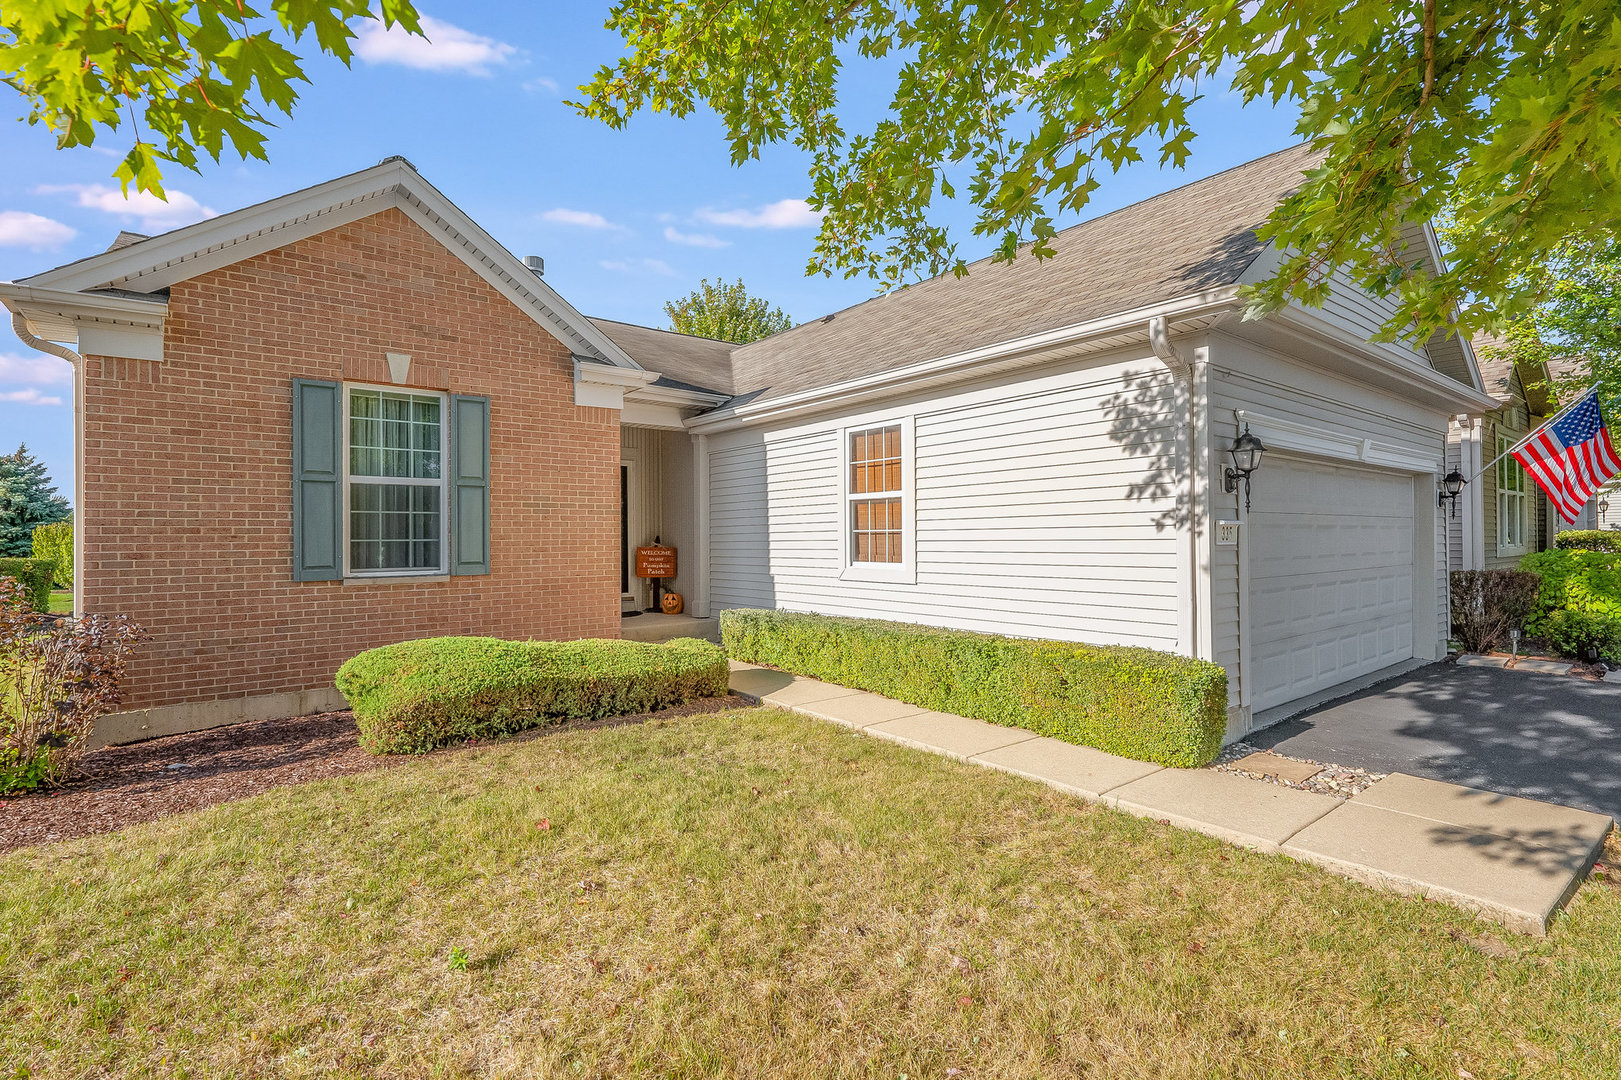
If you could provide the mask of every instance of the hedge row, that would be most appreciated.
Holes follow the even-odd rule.
[[[445,637],[400,643],[360,653],[340,667],[335,683],[352,707],[363,747],[374,753],[422,753],[450,742],[501,735],[566,719],[590,719],[646,712],[728,692],[729,672],[725,654],[715,644],[690,638],[655,644],[626,641],[519,642],[480,637]]]
[[[10,577],[20,581],[27,591],[30,603],[37,612],[48,612],[56,564],[50,559],[20,558],[0,558],[0,577]]]
[[[1225,727],[1226,673],[1217,664],[1142,648],[1012,638],[892,622],[753,609],[733,609],[721,614],[721,633],[727,652],[737,660],[763,664],[929,708],[1019,728],[1128,757],[1169,766],[1196,767],[1208,763],[1219,752]]]
[[[1621,530],[1569,530],[1558,533],[1555,538],[1555,546],[1560,549],[1615,553],[1621,553]]]

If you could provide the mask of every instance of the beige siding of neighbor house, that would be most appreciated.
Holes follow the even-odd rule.
[[[1180,638],[1177,425],[1172,379],[1157,360],[1136,355],[1079,362],[810,422],[734,432],[710,439],[710,589],[713,609],[759,606],[865,616],[1028,636],[1180,649]],[[845,429],[905,418],[914,426],[915,584],[864,580],[847,570],[841,512]]]

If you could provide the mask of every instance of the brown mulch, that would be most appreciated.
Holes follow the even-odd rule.
[[[81,760],[81,774],[59,790],[0,798],[0,853],[28,846],[118,830],[127,826],[254,795],[274,787],[393,767],[411,758],[373,755],[358,747],[356,726],[348,710],[297,717],[249,722],[92,751]],[[567,730],[585,730],[707,713],[749,705],[745,699],[732,695],[698,701],[658,712],[536,728],[501,741],[521,741]],[[436,753],[453,753],[467,748],[459,745]]]

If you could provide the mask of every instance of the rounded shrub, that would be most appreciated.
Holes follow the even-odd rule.
[[[1555,544],[1558,549],[1591,551],[1613,553],[1621,553],[1621,529],[1598,530],[1568,530],[1558,533],[1555,538]]]
[[[480,637],[445,637],[411,641],[369,650],[347,661],[337,672],[336,685],[351,705],[364,748],[374,753],[422,753],[451,742],[502,735],[567,719],[593,719],[646,712],[728,692],[729,671],[725,653],[711,642],[684,638],[658,644],[613,640],[586,640],[563,642],[512,641]]]

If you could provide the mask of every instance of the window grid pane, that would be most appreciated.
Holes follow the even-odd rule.
[[[436,570],[441,568],[440,547],[441,524],[440,517],[441,488],[435,486],[357,483],[351,486],[350,511],[350,569],[355,570]]]
[[[350,390],[350,472],[352,476],[430,479],[439,479],[441,475],[440,448],[440,400],[436,397],[391,391]]]
[[[856,494],[879,492],[897,492],[902,490],[901,473],[901,442],[899,425],[852,432],[850,437],[851,493]]]
[[[903,561],[901,500],[897,498],[859,500],[852,502],[852,558],[854,562],[875,563],[898,563]]]

